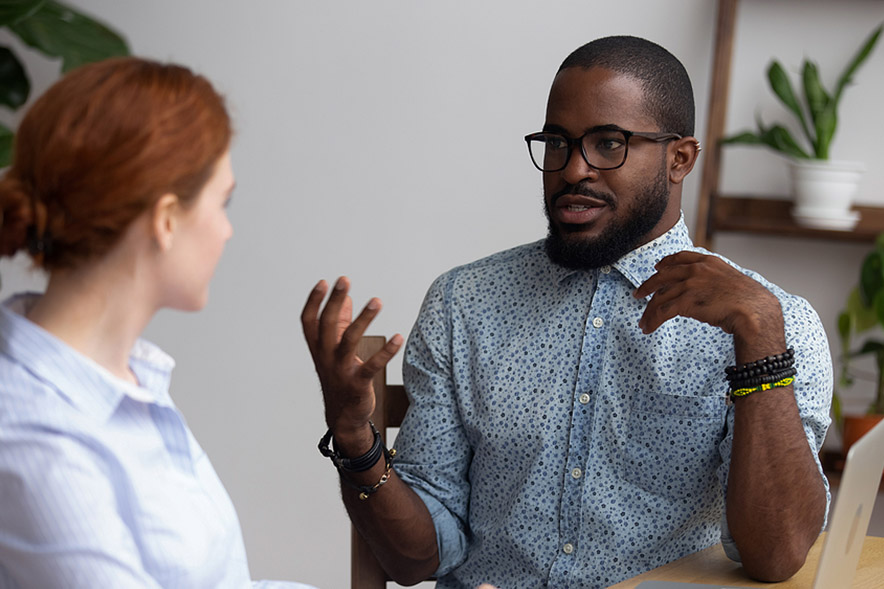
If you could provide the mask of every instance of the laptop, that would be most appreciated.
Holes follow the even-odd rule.
[[[882,421],[851,446],[847,456],[834,507],[830,517],[828,530],[820,556],[813,589],[850,588],[854,578],[884,469],[884,421]],[[643,581],[635,589],[739,589],[716,584],[702,584],[666,581]]]

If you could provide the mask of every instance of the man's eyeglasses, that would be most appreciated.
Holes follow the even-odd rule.
[[[542,132],[530,134],[525,137],[533,164],[542,172],[553,172],[562,170],[568,165],[573,147],[579,145],[582,156],[589,166],[598,170],[612,170],[620,167],[626,162],[630,138],[634,136],[660,143],[683,138],[677,133],[636,132],[613,128],[597,128],[589,131],[579,138],[570,138],[559,134]]]

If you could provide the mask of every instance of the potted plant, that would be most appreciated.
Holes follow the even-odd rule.
[[[858,416],[844,416],[842,400],[837,392],[833,395],[833,413],[835,421],[842,433],[844,455],[855,441],[884,417],[884,321],[884,232],[877,237],[873,250],[864,259],[860,270],[859,283],[848,295],[845,308],[838,316],[838,330],[842,351],[842,370],[839,382],[840,387],[850,387],[854,381],[851,360],[859,356],[870,355],[874,358],[876,368],[874,397],[865,414]],[[869,337],[858,346],[854,345],[854,336],[873,331],[877,332],[878,337]]]
[[[856,162],[838,162],[830,160],[830,149],[837,127],[839,102],[846,87],[851,83],[856,72],[869,56],[880,38],[884,25],[879,25],[866,39],[840,75],[831,93],[823,86],[816,63],[804,59],[801,69],[801,94],[796,93],[786,71],[777,60],[773,60],[767,70],[768,82],[775,95],[796,118],[809,147],[801,145],[787,128],[779,124],[768,126],[758,117],[757,132],[745,131],[723,139],[722,144],[745,144],[764,145],[789,158],[795,199],[793,215],[797,223],[818,228],[850,230],[858,220],[858,214],[849,210],[864,166]]]
[[[65,72],[86,63],[129,53],[127,45],[121,36],[105,26],[62,3],[52,0],[4,0],[0,5],[0,28],[5,28],[27,45],[50,57],[62,58],[61,70]],[[14,111],[24,105],[30,93],[30,81],[22,64],[11,48],[0,44],[0,104]],[[0,170],[8,165],[11,160],[14,132],[0,123]]]

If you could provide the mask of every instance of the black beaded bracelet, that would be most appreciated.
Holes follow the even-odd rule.
[[[745,381],[748,379],[780,372],[793,366],[794,362],[794,348],[789,348],[785,353],[773,355],[767,357],[763,359],[737,366],[730,366],[725,369],[727,380],[732,383],[738,381]],[[730,388],[736,388],[732,384]]]
[[[332,450],[329,446],[332,441],[333,435],[330,428],[320,440],[318,448],[322,455],[328,457],[339,470],[350,472],[363,472],[371,469],[386,452],[386,448],[379,432],[371,421],[368,422],[374,434],[374,441],[370,450],[364,454],[356,458],[346,458],[341,455],[336,446]]]
[[[761,385],[774,383],[780,381],[785,378],[794,376],[798,371],[793,367],[790,367],[771,373],[750,377],[740,380],[734,380],[729,383],[731,391],[744,388],[755,387]]]

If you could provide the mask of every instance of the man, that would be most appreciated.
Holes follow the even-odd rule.
[[[349,515],[389,573],[404,584],[436,574],[439,587],[474,587],[484,580],[502,588],[549,587],[605,587],[721,541],[752,578],[769,581],[786,579],[800,567],[825,521],[829,491],[816,456],[828,426],[832,373],[827,341],[817,316],[805,301],[691,244],[680,211],[682,182],[694,166],[700,148],[693,136],[694,105],[689,77],[678,60],[660,46],[634,37],[609,37],[582,46],[565,60],[552,83],[543,132],[526,136],[534,164],[542,171],[549,234],[545,241],[518,247],[448,272],[431,286],[405,352],[404,379],[412,404],[398,438],[394,471],[367,422],[375,404],[370,379],[403,345],[395,335],[381,352],[363,362],[355,356],[355,345],[381,307],[374,298],[352,323],[347,279],[338,280],[323,311],[319,310],[328,287],[321,281],[309,296],[301,318],[322,385],[328,423]]]

